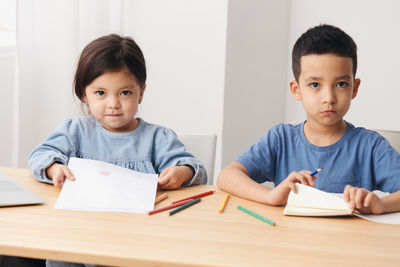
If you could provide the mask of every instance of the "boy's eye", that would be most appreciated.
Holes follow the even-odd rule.
[[[105,94],[105,92],[103,91],[96,91],[95,94],[99,96],[104,96]]]
[[[337,87],[342,87],[342,88],[347,86],[349,84],[346,82],[338,82],[337,85]]]
[[[121,92],[121,95],[126,96],[132,94],[132,92],[128,90],[125,90]]]
[[[316,82],[312,82],[314,83],[310,83],[309,86],[312,88],[319,88],[319,86],[320,84]]]

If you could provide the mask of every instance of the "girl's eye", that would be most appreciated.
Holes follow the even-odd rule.
[[[338,82],[337,85],[337,87],[339,87],[343,88],[347,86],[349,84],[346,82]]]
[[[105,92],[103,91],[97,91],[94,93],[98,96],[104,96],[105,94]]]
[[[121,95],[126,96],[132,94],[132,92],[128,90],[125,90],[121,92]]]
[[[309,86],[312,88],[319,88],[320,84],[316,82],[312,82],[314,83],[310,83]]]

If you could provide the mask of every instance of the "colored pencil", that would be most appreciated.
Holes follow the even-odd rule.
[[[166,193],[164,193],[156,197],[155,201],[155,205],[156,204],[162,201],[168,197],[168,194]]]
[[[217,211],[220,213],[222,213],[224,210],[230,195],[229,194],[228,192],[225,196],[225,197],[219,210]]]
[[[271,225],[271,226],[275,226],[275,223],[274,222],[263,217],[243,207],[239,205],[236,207],[240,210],[241,210],[246,213],[258,219]]]
[[[201,201],[201,199],[199,198],[195,198],[197,199],[194,199],[187,203],[169,212],[169,214],[170,216],[184,209],[186,209],[186,208],[191,206]],[[181,203],[180,201],[178,204]]]
[[[312,176],[313,176],[322,171],[322,168],[320,168],[318,169],[309,175]]]
[[[199,194],[192,196],[176,201],[172,202],[172,204],[179,203],[179,202],[184,201],[188,199],[194,199],[209,195],[214,193],[216,191],[212,190],[210,191],[209,191]]]
[[[148,215],[150,215],[160,212],[170,209],[178,207],[190,202],[192,199],[184,201],[177,203],[173,204],[160,208],[153,210],[148,212]]]

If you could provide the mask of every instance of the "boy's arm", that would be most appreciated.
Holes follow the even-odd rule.
[[[217,184],[220,189],[233,194],[240,197],[262,203],[268,204],[268,193],[272,190],[260,184],[251,179],[249,174],[246,168],[240,163],[235,161],[230,164],[221,171],[218,177]]]
[[[291,190],[295,191],[295,183],[300,183],[311,186],[315,185],[313,180],[317,177],[312,177],[310,171],[303,170],[299,172],[294,171],[290,173],[288,177],[273,189],[270,189],[261,184],[259,184],[251,178],[248,171],[244,165],[235,161],[222,170],[218,178],[217,184],[220,189],[240,197],[262,203],[272,205],[279,205],[286,204],[288,196]]]
[[[387,196],[381,198],[381,201],[382,199],[384,210],[383,208],[383,213],[396,212],[400,211],[400,191],[395,192]]]
[[[380,214],[385,213],[396,212],[400,211],[400,191],[391,194],[384,197],[380,198],[372,192],[364,188],[355,187],[347,185],[344,190],[344,198],[349,204],[349,208],[356,209],[362,213],[367,214]]]

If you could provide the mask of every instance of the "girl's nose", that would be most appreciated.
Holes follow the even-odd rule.
[[[119,97],[113,96],[111,96],[108,102],[109,109],[110,108],[119,108],[120,106],[120,104]]]

